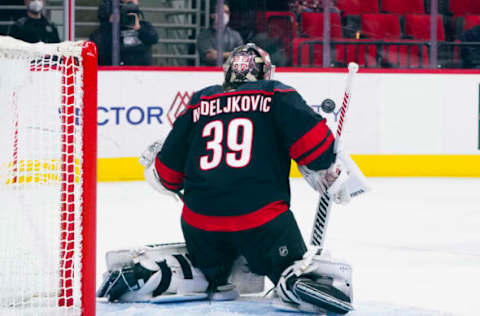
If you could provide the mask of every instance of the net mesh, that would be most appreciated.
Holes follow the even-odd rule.
[[[81,43],[43,44],[28,44],[0,36],[0,145],[0,200],[2,204],[0,215],[0,315],[18,315],[31,312],[35,315],[81,315],[81,241],[82,151],[82,86]]]

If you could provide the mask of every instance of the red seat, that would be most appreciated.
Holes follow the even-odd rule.
[[[301,45],[302,43],[306,43],[314,41],[321,41],[321,38],[294,38],[293,43],[292,64],[295,66],[323,66],[323,44],[319,43],[310,45],[306,44]],[[312,55],[312,62],[310,62],[310,49],[311,45],[313,48]],[[300,55],[298,54],[300,49]]]
[[[405,31],[406,35],[412,37],[413,39],[426,40],[430,40],[430,15],[420,14],[409,14],[405,16]],[[442,18],[439,14],[437,21],[437,40],[441,41],[445,41],[445,33]]]
[[[277,38],[281,40],[285,49],[285,52],[288,58],[290,58],[292,53],[292,40],[296,37],[297,33],[296,23],[295,19],[295,15],[291,12],[287,12],[267,11],[265,15],[267,30],[268,35],[272,38]]]
[[[455,18],[454,28],[455,34],[455,39],[460,39],[463,33],[468,30],[476,26],[480,25],[480,15],[467,15],[463,16],[459,16]]]
[[[469,0],[450,0],[449,3],[449,10],[455,15],[462,15],[467,14],[469,9],[468,4]]]
[[[342,42],[350,42],[353,44],[334,44],[334,55],[332,59],[334,62],[341,63],[346,65],[350,62],[355,62],[361,66],[372,67],[376,67],[377,63],[376,64],[377,49],[376,45],[372,44],[360,44],[365,41],[368,42],[368,39],[364,40],[343,40],[342,38]]]
[[[425,13],[425,9],[423,0],[381,0],[381,10],[384,12],[400,14],[418,13],[422,14]]]
[[[370,13],[379,13],[378,0],[337,0],[337,6],[342,12],[342,14],[350,15]]]
[[[449,8],[451,12],[455,15],[473,15],[480,14],[480,1],[476,0],[450,0],[449,3]]]
[[[480,1],[476,0],[470,0],[468,4],[469,6],[469,13],[475,15],[480,14]]]
[[[385,40],[380,53],[384,60],[393,67],[398,68],[423,68],[429,65],[429,58],[427,46],[422,42],[407,40]]]
[[[302,12],[301,19],[301,33],[310,37],[323,37],[323,32],[324,14],[320,12]],[[330,13],[330,33],[332,38],[340,37],[342,36],[340,14],[338,13]]]
[[[475,26],[480,25],[480,15],[467,15],[465,16],[464,17],[464,22],[463,29],[464,31],[472,28]]]
[[[361,30],[363,34],[372,39],[401,39],[401,33],[400,20],[398,15],[392,14],[365,14],[361,16]]]

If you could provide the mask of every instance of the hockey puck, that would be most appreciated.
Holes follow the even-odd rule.
[[[321,104],[321,109],[326,113],[330,113],[334,111],[335,109],[335,102],[331,99],[328,98],[324,100],[323,101]]]

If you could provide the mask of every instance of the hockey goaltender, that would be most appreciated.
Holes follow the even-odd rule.
[[[178,117],[164,142],[158,141],[148,147],[140,158],[148,183],[159,192],[181,198],[184,204],[180,221],[186,246],[154,246],[143,249],[116,253],[118,257],[111,263],[97,295],[113,302],[154,302],[197,299],[232,300],[239,296],[239,285],[243,288],[249,281],[241,276],[259,275],[268,277],[276,287],[271,297],[274,306],[280,309],[319,313],[332,312],[344,314],[352,310],[352,293],[351,268],[349,264],[332,258],[316,249],[308,251],[290,207],[289,175],[291,158],[301,165],[306,181],[320,193],[333,185],[345,168],[336,159],[336,141],[324,118],[312,110],[295,89],[271,78],[274,68],[267,53],[253,43],[236,47],[224,65],[224,84],[205,87],[193,95],[185,111]],[[332,193],[336,202],[347,202],[350,197],[347,186],[336,183],[337,191]],[[239,257],[245,258],[249,272],[240,272],[240,278],[234,264]],[[237,282],[231,280],[233,274],[237,275]]]

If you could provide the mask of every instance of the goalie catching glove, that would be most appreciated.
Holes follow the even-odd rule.
[[[172,197],[176,200],[178,200],[178,195],[174,192],[168,189],[161,184],[160,178],[156,170],[154,162],[158,154],[162,149],[163,145],[163,141],[157,140],[146,148],[140,156],[139,158],[139,162],[144,168],[144,177],[148,184],[158,192],[165,195]]]
[[[353,297],[352,293],[351,266],[347,263],[332,259],[327,254],[317,255],[318,248],[315,248],[311,251],[307,252],[302,260],[297,261],[283,272],[279,281],[276,287],[276,293],[278,296],[274,303],[276,307],[283,310],[321,313],[332,312],[340,314],[344,314],[353,310],[352,303]]]
[[[159,139],[146,148],[140,156],[139,159],[139,163],[146,169],[152,165],[157,155],[161,150],[163,146],[163,141],[162,143]]]

